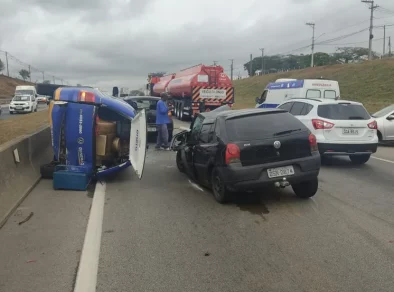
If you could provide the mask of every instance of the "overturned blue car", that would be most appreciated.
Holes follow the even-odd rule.
[[[137,114],[133,107],[121,100],[105,95],[99,91],[91,88],[71,87],[64,87],[56,90],[49,106],[49,119],[54,157],[52,162],[41,167],[41,173],[44,178],[53,178],[53,185],[55,189],[62,189],[85,190],[92,179],[98,179],[118,172],[132,166],[137,175],[141,179],[143,172],[147,147],[146,130],[146,115],[144,110]]]

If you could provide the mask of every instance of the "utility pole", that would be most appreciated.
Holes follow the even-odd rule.
[[[231,63],[230,67],[231,71],[231,80],[233,80],[233,65],[234,59],[230,59]]]
[[[252,53],[251,55],[250,53],[250,74],[249,74],[251,78],[253,75],[253,71],[252,73],[253,68],[252,64],[253,65]]]
[[[384,25],[384,31],[383,46],[383,59],[385,55],[385,51],[386,39],[386,25]]]
[[[42,71],[43,81],[44,83],[45,79],[45,76],[44,71]]]
[[[371,60],[372,60],[372,41],[374,36],[373,35],[373,14],[375,9],[379,7],[378,5],[374,5],[374,1],[368,0],[363,0],[360,2],[371,4],[369,8],[371,11],[370,21],[369,36],[369,55],[368,59]]]
[[[30,65],[28,66],[29,72],[29,79],[31,83],[31,66]]]
[[[8,58],[8,54],[9,53],[5,52],[6,60],[7,75],[9,78],[9,71]]]
[[[213,61],[215,67],[217,65],[217,61]]]
[[[309,22],[305,24],[311,27],[312,27],[313,31],[312,40],[312,45],[311,49],[312,47],[311,62],[311,67],[314,67],[314,54],[315,38],[315,23]]]
[[[264,48],[260,48],[260,49],[262,52],[261,69],[262,67],[261,71],[261,74],[264,75]]]
[[[389,47],[389,57],[391,57],[391,35],[389,38],[389,45],[388,43]]]

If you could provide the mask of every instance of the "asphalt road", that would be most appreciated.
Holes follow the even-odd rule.
[[[263,190],[258,194],[238,194],[234,203],[220,206],[213,198],[210,191],[193,184],[176,169],[174,152],[154,151],[152,146],[147,155],[144,177],[140,182],[130,169],[107,181],[97,282],[97,291],[174,291],[276,291],[281,292],[314,291],[393,291],[394,283],[394,147],[382,147],[365,166],[352,166],[348,159],[333,159],[321,169],[319,190],[314,198],[307,200],[296,199],[290,188],[281,191]],[[18,226],[17,212],[0,231],[0,291],[72,291],[80,252],[82,248],[91,200],[86,192],[52,192],[50,182],[44,180],[18,209],[25,217],[30,210],[35,212],[31,220]]]
[[[0,116],[0,120],[3,120],[16,117],[21,114],[15,114],[11,115],[9,112],[8,105],[1,105],[2,107],[2,112]],[[48,109],[48,108],[46,104],[38,104],[37,112],[38,111],[42,111]]]

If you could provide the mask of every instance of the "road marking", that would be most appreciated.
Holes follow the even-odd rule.
[[[195,188],[203,192],[205,191],[198,185],[194,183],[190,180],[189,179],[189,183]]]
[[[102,232],[103,215],[105,199],[106,184],[98,182],[95,189],[92,205],[86,232],[80,261],[77,276],[74,292],[92,292],[96,291],[97,278]]]
[[[384,159],[373,156],[370,156],[373,158],[377,160],[379,160],[385,162],[394,164],[394,161]]]

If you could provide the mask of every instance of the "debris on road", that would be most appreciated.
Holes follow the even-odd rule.
[[[31,219],[34,214],[34,212],[31,212],[25,219],[18,223],[18,225],[21,225],[25,223]]]

